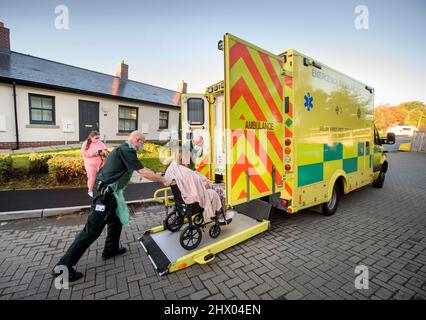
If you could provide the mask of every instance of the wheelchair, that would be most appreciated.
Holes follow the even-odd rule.
[[[222,209],[212,221],[205,223],[204,218],[204,209],[200,207],[198,203],[185,204],[177,184],[172,184],[170,187],[173,195],[174,205],[174,209],[169,213],[163,221],[164,228],[172,232],[178,232],[187,220],[188,224],[181,232],[180,237],[180,245],[187,250],[192,250],[198,247],[202,240],[202,234],[209,224],[213,224],[208,231],[211,238],[217,238],[221,232],[221,225],[226,225],[232,222],[232,219],[226,219],[225,214]]]

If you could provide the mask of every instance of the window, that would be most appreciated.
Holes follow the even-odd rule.
[[[55,96],[47,96],[35,94],[29,94],[30,123],[31,124],[42,124],[55,125]]]
[[[159,120],[159,129],[168,129],[169,113],[168,111],[161,111],[160,109]]]
[[[133,107],[119,106],[119,132],[131,132],[135,130],[137,130],[138,114],[138,108]]]
[[[188,121],[190,125],[200,125],[204,124],[204,100],[200,98],[191,98],[187,100],[188,112]]]

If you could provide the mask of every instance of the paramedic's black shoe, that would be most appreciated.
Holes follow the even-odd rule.
[[[117,255],[125,254],[124,253],[128,250],[124,247],[120,247],[116,252],[110,253],[104,253],[103,252],[102,257],[104,260],[109,259]]]
[[[73,282],[78,280],[82,278],[83,276],[83,274],[82,273],[75,270],[74,268],[70,267],[68,269],[68,276],[69,276],[68,280],[69,282]],[[55,271],[56,265],[54,269],[52,269],[52,275],[55,276],[55,277],[60,275],[61,274],[60,270],[59,272]]]

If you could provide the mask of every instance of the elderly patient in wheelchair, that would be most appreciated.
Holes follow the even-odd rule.
[[[206,229],[207,225],[211,224],[209,231],[210,237],[217,238],[221,231],[221,225],[227,225],[231,223],[234,213],[233,211],[226,212],[225,203],[225,191],[221,185],[215,185],[202,175],[184,166],[178,164],[174,158],[171,157],[164,160],[163,163],[166,167],[165,178],[172,181],[171,188],[174,200],[175,206],[174,210],[168,214],[163,223],[165,228],[172,232],[176,232],[180,230],[184,223],[188,221],[188,226],[183,229],[180,235],[180,243],[182,247],[188,250],[195,249],[200,243],[202,239],[202,232]]]

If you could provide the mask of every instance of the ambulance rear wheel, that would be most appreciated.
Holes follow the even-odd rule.
[[[337,184],[335,184],[333,190],[332,196],[330,200],[322,205],[322,214],[326,216],[330,216],[334,214],[337,210],[338,205],[340,198],[340,194],[339,189]]]
[[[180,238],[180,243],[183,248],[187,250],[192,250],[198,247],[202,239],[202,233],[200,228],[194,225],[190,225],[183,229],[181,233]]]
[[[180,215],[178,211],[174,211],[174,212],[169,213],[166,217],[163,222],[164,227],[168,230],[172,232],[176,232],[180,230],[183,225],[184,220],[182,216]]]

